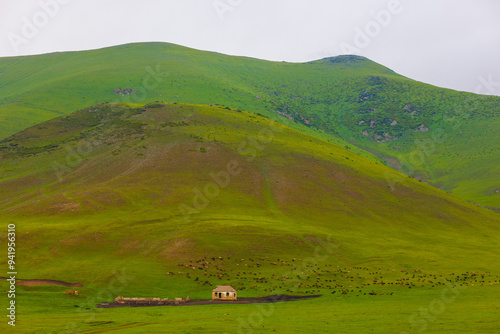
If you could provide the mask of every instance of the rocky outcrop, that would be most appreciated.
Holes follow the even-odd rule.
[[[133,94],[136,92],[132,89],[128,88],[122,90],[121,88],[117,88],[116,90],[115,88],[114,94],[119,95],[128,95]]]
[[[425,132],[429,131],[429,127],[428,129],[424,124],[422,124],[417,128],[413,130],[416,132]]]
[[[418,115],[420,114],[420,110],[419,109],[415,107],[410,104],[406,104],[403,108],[404,112],[410,115]]]
[[[374,98],[375,96],[376,95],[369,90],[366,90],[359,95],[358,102],[362,102],[370,100]]]

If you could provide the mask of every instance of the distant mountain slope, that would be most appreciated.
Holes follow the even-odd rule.
[[[356,56],[341,56],[300,64],[280,62],[272,62],[200,51],[164,43],[144,43],[126,45],[92,51],[51,54],[39,56],[0,59],[0,139],[39,122],[103,101],[147,103],[158,100],[185,103],[226,105],[273,117],[279,116],[282,122],[301,130],[351,149],[359,154],[370,156],[357,146],[384,159],[389,165],[435,185],[462,198],[492,207],[500,207],[500,189],[498,168],[500,116],[500,98],[463,93],[434,87],[405,78],[365,58]]]
[[[101,104],[36,125],[0,142],[0,159],[3,171],[0,181],[0,219],[6,223],[16,222],[18,233],[19,252],[23,254],[19,264],[27,278],[54,278],[102,285],[111,270],[124,270],[141,278],[141,284],[157,284],[155,273],[170,264],[216,254],[226,257],[272,256],[302,257],[312,253],[319,240],[327,240],[331,247],[335,246],[335,262],[340,263],[382,265],[386,268],[427,268],[439,271],[470,268],[488,268],[497,259],[500,243],[499,214],[471,204],[414,179],[405,177],[392,188],[387,185],[387,174],[399,179],[401,174],[381,164],[359,156],[348,150],[251,113],[226,107],[155,103],[146,105]]]

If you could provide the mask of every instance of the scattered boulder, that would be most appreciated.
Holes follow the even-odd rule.
[[[424,124],[422,124],[417,128],[413,130],[416,132],[425,132],[429,131],[429,127],[428,129]]]
[[[119,95],[130,95],[135,93],[136,92],[132,89],[128,88],[122,90],[121,88],[117,88],[116,90],[115,88],[114,94]]]
[[[358,102],[362,102],[366,101],[371,100],[375,97],[375,93],[374,95],[370,90],[366,90],[359,95]]]
[[[403,109],[407,114],[412,115],[418,115],[420,114],[420,110],[418,108],[414,107],[410,104],[406,104],[403,108]]]

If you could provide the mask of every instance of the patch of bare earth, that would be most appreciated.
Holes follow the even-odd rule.
[[[82,287],[82,283],[70,283],[62,281],[55,280],[35,279],[17,279],[16,281],[16,285],[29,286],[51,285],[63,286],[68,287]],[[0,279],[8,279],[5,277],[0,277]]]
[[[294,296],[288,295],[272,295],[274,296],[260,297],[247,297],[239,298],[235,301],[209,300],[197,300],[185,301],[177,303],[170,303],[165,305],[155,304],[141,304],[129,303],[123,304],[115,302],[111,303],[104,303],[98,306],[98,308],[112,308],[129,306],[130,307],[139,307],[162,306],[184,306],[207,305],[218,305],[223,304],[227,305],[232,304],[242,304],[265,303],[273,303],[294,301],[311,299],[321,297],[322,295]]]

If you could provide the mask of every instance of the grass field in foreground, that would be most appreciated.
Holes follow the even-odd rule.
[[[58,293],[58,287],[21,288],[18,297],[18,317],[16,329],[8,329],[7,333],[168,333],[342,333],[497,333],[500,326],[500,302],[497,297],[500,293],[500,285],[492,286],[476,286],[463,289],[433,288],[396,288],[393,295],[332,295],[327,293],[322,297],[311,300],[268,304],[196,306],[99,309],[84,307],[89,300],[84,297],[69,297]],[[6,321],[0,323],[0,330],[5,333]],[[2,283],[3,290],[7,287]]]

